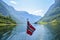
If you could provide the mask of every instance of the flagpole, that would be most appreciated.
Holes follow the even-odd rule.
[[[26,33],[25,40],[27,40],[27,36],[28,37]],[[28,19],[27,17],[27,21],[28,23]],[[26,31],[27,33],[27,30]]]

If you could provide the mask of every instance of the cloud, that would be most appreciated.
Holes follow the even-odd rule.
[[[10,1],[10,3],[14,4],[18,4],[14,1]]]
[[[43,10],[37,10],[33,12],[35,15],[43,16]]]
[[[44,15],[44,10],[29,10],[29,13],[34,15],[41,16],[43,17]]]

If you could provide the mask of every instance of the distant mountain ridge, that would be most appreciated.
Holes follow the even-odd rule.
[[[33,23],[39,20],[40,18],[40,16],[33,15],[28,13],[29,12],[23,11],[18,11],[16,15],[18,15],[22,17],[26,20],[29,19],[29,21]]]

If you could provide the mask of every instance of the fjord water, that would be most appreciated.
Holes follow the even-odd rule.
[[[33,34],[32,36],[28,35],[26,32],[27,25],[25,24],[17,24],[17,25],[11,32],[11,34],[8,39],[7,37],[7,40],[52,40],[52,35],[48,28],[44,27],[46,26],[36,24],[32,24],[36,29]]]
[[[4,26],[0,26],[0,40],[6,40],[11,34],[12,29],[13,31],[14,26],[10,26],[6,25]]]

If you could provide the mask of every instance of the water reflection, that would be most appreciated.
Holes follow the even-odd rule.
[[[52,40],[53,35],[52,35],[51,31],[47,28],[47,26],[35,24],[32,24],[36,29],[32,36],[29,36],[26,32],[27,24],[18,24],[15,26],[8,26],[10,25],[2,26],[0,28],[0,40]]]
[[[46,25],[45,25],[51,32],[53,36],[52,39],[53,40],[60,40],[60,25],[58,24],[56,25],[50,24]]]
[[[52,35],[48,28],[47,29],[44,25],[32,24],[36,29],[32,36],[29,36],[26,32],[27,25],[25,24],[19,24],[13,29],[11,34],[7,40],[51,40],[52,39]]]
[[[28,36],[28,34],[26,34],[26,28],[27,28],[27,24],[17,24],[16,28],[15,26],[9,26],[9,25],[6,25],[6,26],[0,26],[0,40],[25,40],[26,39],[26,40],[52,40],[53,39],[53,37],[56,37],[54,39],[57,39],[60,38],[60,36],[59,36],[60,34],[58,34],[58,33],[60,30],[59,30],[56,28],[56,31],[55,28],[54,28],[55,26],[54,27],[52,25],[38,25],[38,24],[32,24],[36,28],[36,31],[33,34],[32,36]],[[57,36],[55,34],[58,34]],[[58,32],[56,32],[58,30]],[[58,27],[58,26],[57,26]],[[54,29],[53,28],[54,28]],[[58,37],[57,37],[58,36]]]
[[[0,40],[6,40],[11,34],[11,32],[15,26],[13,25],[3,25],[5,26],[0,26]]]

